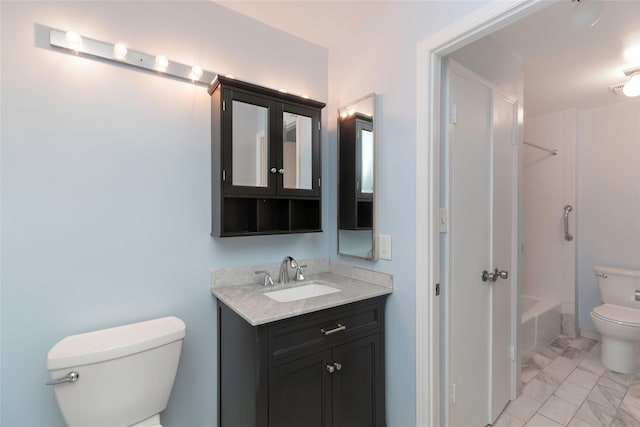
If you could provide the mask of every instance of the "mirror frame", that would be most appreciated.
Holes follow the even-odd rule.
[[[378,193],[379,189],[378,180],[378,142],[377,95],[375,92],[371,92],[343,106],[338,109],[337,124],[337,191],[336,195],[337,207],[336,213],[337,225],[336,229],[337,241],[337,252],[341,256],[375,262],[379,259],[378,248],[377,228],[378,208]],[[340,142],[340,123],[341,119],[356,112],[353,108],[366,101],[371,102],[371,117],[372,121],[373,137],[373,199],[371,237],[371,256],[367,257],[341,252],[340,237]]]

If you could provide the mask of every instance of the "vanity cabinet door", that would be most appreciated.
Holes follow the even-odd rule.
[[[331,355],[331,351],[325,351],[269,369],[269,427],[331,427],[331,379],[326,367]]]
[[[223,90],[222,137],[223,185],[225,194],[264,195],[274,195],[276,192],[278,161],[273,139],[273,127],[277,121],[275,101],[264,97],[229,88]]]
[[[380,335],[377,334],[334,348],[332,352],[332,362],[341,368],[332,374],[332,391],[333,427],[371,427],[384,426],[384,406],[376,403],[384,402],[384,382],[382,366],[382,355],[380,345]]]

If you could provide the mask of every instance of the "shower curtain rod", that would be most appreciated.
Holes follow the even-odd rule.
[[[551,154],[552,155],[556,155],[558,154],[558,150],[554,149],[550,149],[531,143],[524,141],[522,142],[525,144],[533,147],[547,152]]]

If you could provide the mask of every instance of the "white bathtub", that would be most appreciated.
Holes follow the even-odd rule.
[[[522,315],[521,320],[522,357],[526,357],[530,356],[561,334],[561,306],[559,302],[539,298],[525,295],[522,295],[521,300]]]

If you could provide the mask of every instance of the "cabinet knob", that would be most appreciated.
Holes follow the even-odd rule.
[[[277,171],[278,170],[274,167],[270,169],[270,172],[273,174],[275,174]]]
[[[283,168],[282,168],[278,170],[278,173],[282,175],[284,175],[284,171],[285,172]]]
[[[326,365],[326,369],[330,374],[334,373],[335,369],[336,369],[334,365],[328,364]]]
[[[340,371],[342,368],[342,367],[341,363],[335,362],[334,364],[336,371]]]

